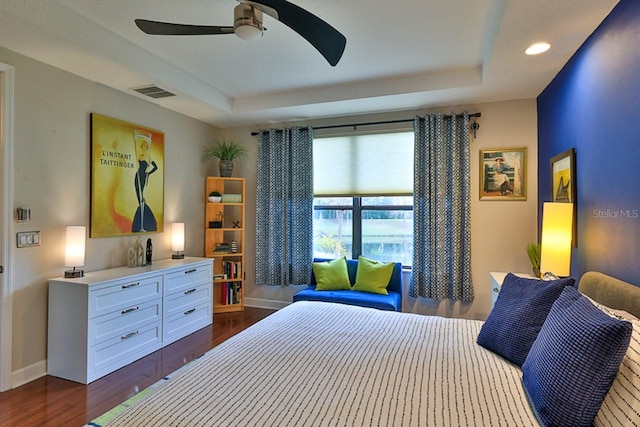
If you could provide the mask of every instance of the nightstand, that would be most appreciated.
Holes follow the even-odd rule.
[[[491,309],[492,309],[497,299],[505,277],[509,272],[490,272],[491,298]],[[525,278],[538,279],[534,276],[529,274],[523,273],[512,273],[519,277]]]

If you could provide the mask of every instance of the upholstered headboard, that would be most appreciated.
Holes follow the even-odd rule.
[[[599,272],[586,272],[579,281],[579,290],[584,294],[596,301],[611,308],[627,311],[635,316],[640,318],[640,287],[631,284]]]

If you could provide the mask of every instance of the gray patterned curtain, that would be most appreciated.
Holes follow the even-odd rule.
[[[441,114],[414,118],[415,141],[414,156],[414,249],[410,295],[416,297],[472,301],[474,297],[471,273],[470,213],[470,164],[469,117],[466,111],[460,118],[455,115],[445,116]]]
[[[284,286],[309,283],[313,251],[313,153],[312,149],[313,135],[312,128],[293,127],[285,129],[274,129],[259,132],[258,141],[256,219],[256,285]]]

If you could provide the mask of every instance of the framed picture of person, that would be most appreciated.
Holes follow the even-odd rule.
[[[98,114],[91,113],[91,200],[90,237],[110,237],[163,231],[164,217],[164,133],[138,125]]]
[[[577,214],[576,191],[576,185],[575,152],[574,148],[570,148],[551,158],[550,162],[551,184],[551,201],[556,202],[573,203],[573,236],[572,240],[574,248],[577,244]]]
[[[527,158],[527,150],[525,146],[520,148],[506,148],[486,149],[480,150],[480,200],[494,200],[511,201],[526,200],[527,194],[526,170]]]

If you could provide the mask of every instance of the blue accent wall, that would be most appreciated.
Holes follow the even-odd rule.
[[[578,245],[573,251],[571,272],[573,277],[579,277],[586,271],[597,270],[640,285],[640,0],[622,0],[563,68],[537,99],[539,148],[538,155],[538,185],[539,219],[542,214],[542,202],[551,200],[550,175],[550,158],[572,147],[576,150],[577,219]]]

